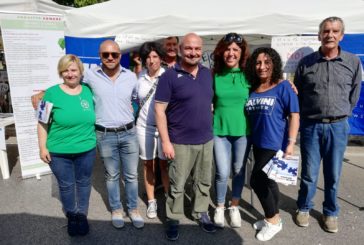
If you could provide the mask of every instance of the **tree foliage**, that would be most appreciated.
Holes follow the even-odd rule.
[[[52,0],[55,2],[61,5],[69,6],[78,8],[99,3],[109,1],[107,0]]]

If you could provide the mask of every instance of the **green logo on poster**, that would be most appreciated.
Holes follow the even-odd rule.
[[[63,51],[65,48],[65,42],[64,38],[60,38],[58,41],[58,44]]]

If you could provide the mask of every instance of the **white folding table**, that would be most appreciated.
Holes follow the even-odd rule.
[[[5,137],[5,127],[14,124],[14,118],[12,114],[8,113],[0,113],[0,165],[3,178],[3,179],[7,179],[10,177],[8,159],[7,155],[7,151]]]

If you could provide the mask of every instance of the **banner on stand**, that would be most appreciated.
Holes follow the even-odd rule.
[[[48,164],[43,163],[39,156],[38,140],[36,127],[37,123],[35,112],[31,104],[31,95],[32,95],[53,85],[62,82],[58,76],[57,67],[59,58],[64,55],[65,51],[64,34],[64,21],[62,15],[31,13],[18,13],[0,12],[0,25],[3,41],[4,48],[14,116],[21,167],[22,177],[25,178],[36,176],[51,172]]]

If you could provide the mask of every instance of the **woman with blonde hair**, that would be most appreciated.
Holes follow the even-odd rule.
[[[63,83],[51,87],[46,90],[42,101],[53,105],[50,115],[50,119],[48,123],[38,122],[38,133],[40,154],[40,158],[49,165],[58,182],[60,197],[64,211],[68,220],[68,233],[70,236],[81,235],[86,235],[89,231],[89,226],[87,218],[91,188],[91,177],[96,154],[95,114],[93,100],[93,94],[88,86],[81,84],[83,69],[83,64],[77,56],[70,54],[64,56],[59,60],[58,67],[58,74],[63,79]]]

